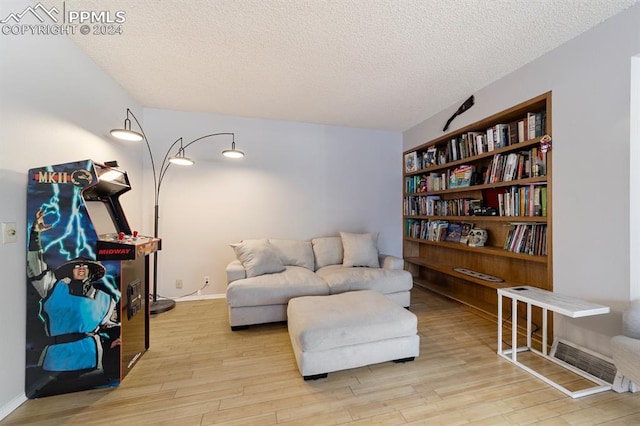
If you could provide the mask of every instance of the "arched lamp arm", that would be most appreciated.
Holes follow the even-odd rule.
[[[183,146],[183,149],[185,149],[194,143],[200,140],[210,137],[222,135],[231,135],[232,137],[232,141],[234,144],[234,140],[235,136],[234,133],[224,132],[222,133],[216,133],[202,136],[194,140]]]
[[[127,107],[127,118],[130,114],[135,121],[143,136],[149,155],[152,167],[153,176],[154,180],[154,188],[158,193],[159,184],[158,180],[156,176],[156,172],[153,155],[146,135],[143,128],[134,113]]]

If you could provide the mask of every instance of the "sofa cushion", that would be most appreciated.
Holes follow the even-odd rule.
[[[243,242],[231,244],[231,247],[235,250],[236,256],[247,272],[247,277],[256,277],[264,274],[281,272],[285,270],[285,266],[270,245],[267,239],[259,239],[255,240],[243,240]]]
[[[315,258],[315,265],[316,269],[329,265],[341,264],[343,260],[343,246],[341,237],[322,237],[311,239],[313,251]]]
[[[344,252],[343,265],[346,267],[360,266],[376,268],[380,266],[378,256],[377,241],[378,233],[371,233],[357,234],[342,232],[340,233]]]
[[[247,278],[230,283],[226,291],[227,304],[232,307],[259,306],[268,305],[287,304],[292,297],[315,295],[329,295],[329,289],[327,283],[313,272],[303,267],[295,266],[287,266],[283,272]]]
[[[378,268],[346,267],[342,265],[330,265],[317,270],[315,273],[326,281],[330,289],[330,293],[334,294],[357,290],[364,290],[368,289],[377,291],[383,294],[387,294],[410,290],[413,286],[413,280],[411,275],[408,271],[402,270],[394,270]]]
[[[280,239],[268,239],[271,246],[275,251],[285,266],[299,266],[304,267],[314,272],[314,256],[311,241],[292,240]]]

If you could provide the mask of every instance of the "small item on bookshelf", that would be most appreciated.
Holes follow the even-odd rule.
[[[428,167],[435,166],[437,162],[437,148],[434,146],[427,148],[426,154],[426,158],[425,167]]]
[[[459,242],[461,237],[462,226],[461,223],[452,222],[448,224],[446,236],[445,240],[451,242]]]
[[[426,175],[422,175],[419,180],[418,193],[424,193],[428,191],[427,183],[427,179]]]
[[[466,222],[462,222],[461,225],[461,233],[459,242],[466,245],[468,243],[470,231],[473,229],[474,225],[473,223]]]
[[[414,151],[405,155],[405,172],[409,173],[417,171],[417,153]]]
[[[484,206],[478,206],[480,207],[475,207],[472,211],[473,215],[476,216],[496,216],[498,215],[498,211],[494,207]]]
[[[552,144],[551,146],[552,139],[550,135],[546,134],[541,138],[540,143],[540,148],[543,153],[545,153],[551,150]]]
[[[471,247],[480,247],[484,246],[488,238],[488,234],[487,230],[480,228],[475,228],[470,231],[468,245]]]

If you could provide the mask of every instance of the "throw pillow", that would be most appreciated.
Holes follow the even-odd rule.
[[[283,272],[286,268],[276,253],[269,244],[268,239],[259,239],[257,240],[244,240],[240,243],[230,244],[234,250],[238,259],[247,272],[247,277],[253,277],[269,273]]]
[[[343,260],[343,249],[342,242],[340,237],[321,237],[312,239],[312,246],[315,259],[315,266],[317,270],[325,266],[332,265],[341,264]]]
[[[378,233],[374,233],[356,234],[340,232],[344,253],[343,266],[348,267],[358,266],[371,267],[380,267],[378,255],[377,243]]]
[[[312,245],[310,241],[291,240],[281,239],[269,239],[269,243],[282,261],[284,265],[296,266],[300,266],[308,269],[314,272],[314,257],[312,249]]]
[[[630,309],[623,312],[623,325],[624,335],[636,339],[640,339],[640,305],[634,305]]]

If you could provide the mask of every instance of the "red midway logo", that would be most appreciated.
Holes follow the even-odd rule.
[[[99,255],[105,255],[124,254],[128,254],[131,252],[131,248],[123,248],[121,249],[100,249],[98,252]]]

